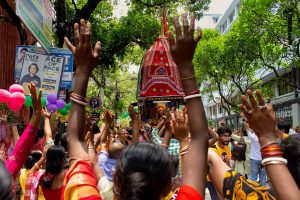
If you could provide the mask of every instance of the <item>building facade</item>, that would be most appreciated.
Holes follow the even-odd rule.
[[[290,67],[292,68],[278,70],[278,74],[283,78],[276,78],[275,74],[271,72],[267,72],[261,79],[264,84],[268,84],[274,95],[272,99],[267,100],[272,104],[278,118],[282,119],[283,123],[291,127],[300,126],[300,90],[296,88],[300,86],[300,71],[299,67]],[[203,95],[203,101],[206,113],[208,120],[212,121],[214,125],[218,126],[221,120],[225,120],[228,126],[232,128],[239,128],[242,123],[239,113],[226,113],[221,104],[221,98],[217,91],[214,91],[212,97],[209,95]],[[215,27],[216,30],[220,31],[221,35],[226,34],[230,29],[233,24],[237,19],[241,6],[241,0],[233,0],[228,8],[220,18],[217,23]],[[235,98],[234,96],[231,98]]]

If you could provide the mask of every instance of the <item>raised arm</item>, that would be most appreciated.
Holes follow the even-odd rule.
[[[75,61],[76,69],[73,82],[74,87],[71,96],[72,104],[68,121],[68,152],[70,158],[76,158],[88,160],[87,148],[84,142],[85,134],[86,134],[85,127],[85,116],[86,94],[89,77],[92,71],[97,64],[99,58],[101,46],[100,42],[96,43],[95,50],[91,46],[91,24],[81,20],[80,23],[80,32],[79,30],[79,26],[77,23],[74,25],[75,45],[74,47],[66,37],[65,42],[74,55]],[[71,159],[70,164],[71,165],[73,160]]]
[[[262,163],[265,167],[267,171],[268,175],[271,180],[273,189],[274,189],[280,199],[286,199],[293,200],[300,199],[300,192],[297,186],[286,165],[286,160],[282,156],[282,152],[280,147],[277,142],[277,137],[276,135],[277,127],[275,115],[271,104],[267,104],[266,105],[260,90],[256,91],[257,101],[251,91],[248,91],[249,101],[247,100],[246,96],[242,96],[242,103],[240,107],[248,121],[250,128],[257,134],[261,147],[262,156],[263,158]]]
[[[30,122],[22,134],[17,143],[12,153],[6,161],[5,163],[8,170],[12,175],[15,178],[23,165],[25,162],[29,154],[36,135],[38,130],[39,123],[40,123],[42,107],[41,101],[42,91],[40,91],[39,95],[37,95],[36,86],[32,83],[29,84],[29,89],[31,94],[33,105],[33,107],[34,111],[32,116]]]
[[[189,120],[189,126],[191,137],[189,151],[184,161],[183,172],[183,184],[192,186],[194,188],[204,196],[204,192],[206,183],[205,179],[206,175],[208,140],[208,128],[204,108],[199,94],[196,98],[189,95],[197,93],[198,89],[195,77],[193,62],[193,58],[196,46],[201,38],[201,30],[199,30],[196,38],[194,40],[194,34],[195,20],[193,15],[190,20],[190,26],[188,23],[187,16],[183,15],[183,31],[181,28],[177,16],[174,20],[176,32],[176,42],[173,35],[169,33],[169,38],[172,54],[179,70],[185,95],[190,97],[186,101],[187,112]]]
[[[211,137],[209,140],[209,147],[210,147],[216,143],[218,139],[218,135],[217,134],[213,128],[210,128],[209,130],[209,134]]]
[[[128,108],[128,110],[130,117],[132,121],[133,126],[132,139],[132,143],[137,143],[139,140],[139,131],[138,122],[137,113],[135,111],[133,106],[131,104]]]
[[[43,109],[44,125],[44,131],[45,135],[46,143],[47,144],[52,141],[53,141],[52,132],[50,122],[52,114],[53,113],[49,113],[46,107],[45,109]]]

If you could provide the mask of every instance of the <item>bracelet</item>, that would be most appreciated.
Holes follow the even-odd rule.
[[[41,169],[40,168],[37,164],[36,162],[34,165],[37,169]]]
[[[86,106],[87,104],[87,103],[76,99],[71,96],[70,99],[72,101],[81,105]]]
[[[194,95],[195,94],[199,94],[200,92],[200,90],[198,89],[194,91],[191,92],[191,93],[184,95],[187,96]]]
[[[94,146],[89,146],[88,149],[94,149]]]
[[[274,144],[277,146],[278,145],[279,146],[278,142],[274,141],[275,142],[270,142],[261,147],[261,151],[262,150],[265,148]]]
[[[277,151],[281,151],[281,147],[277,146],[279,147],[266,147],[260,151],[263,153],[264,152],[270,152]]]
[[[187,80],[195,78],[195,75],[190,76],[192,77],[180,77],[181,80]]]
[[[87,101],[86,98],[76,93],[72,92],[71,95],[73,95],[73,96],[85,101],[86,102]]]
[[[280,161],[268,161],[270,162],[266,162],[264,165],[264,166],[271,165],[281,164],[285,165],[285,163]]]
[[[159,144],[162,146],[168,149],[170,147],[168,145],[161,143],[163,144]]]
[[[287,159],[279,157],[268,157],[270,158],[265,158],[262,160],[262,164],[264,167],[266,163],[272,161],[279,161],[285,164],[287,164]]]
[[[181,152],[185,151],[189,149],[190,145],[186,145],[188,146],[183,146],[185,147],[181,148],[180,152]]]
[[[261,153],[262,157],[266,158],[264,157],[282,157],[283,153],[284,152],[271,152],[267,153],[262,153],[262,155]]]
[[[194,95],[189,95],[184,97],[184,100],[186,100],[199,97],[200,98],[201,98],[201,94],[192,94]]]
[[[188,153],[188,150],[185,151],[180,153],[180,156],[182,156]]]

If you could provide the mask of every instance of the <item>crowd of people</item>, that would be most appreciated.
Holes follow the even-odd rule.
[[[122,128],[115,130],[113,126],[114,117],[111,111],[103,111],[100,127],[87,117],[85,108],[87,104],[86,95],[89,78],[100,57],[101,43],[97,42],[93,49],[91,45],[91,24],[82,20],[74,25],[75,46],[65,37],[65,42],[74,55],[76,68],[74,75],[73,88],[70,98],[72,104],[68,120],[68,127],[66,133],[58,133],[50,122],[54,114],[42,108],[41,99],[42,91],[37,92],[34,83],[28,84],[33,104],[33,110],[30,122],[23,131],[14,124],[8,123],[6,112],[1,110],[0,199],[8,200],[21,198],[25,200],[46,199],[94,200],[99,199],[131,200],[188,199],[200,200],[205,198],[205,189],[208,188],[212,199],[281,199],[296,200],[300,199],[300,139],[299,128],[292,130],[290,136],[280,130],[272,105],[266,103],[260,90],[253,92],[249,90],[247,96],[242,96],[240,105],[243,128],[232,132],[224,123],[218,128],[209,127],[195,76],[194,66],[192,61],[196,47],[201,38],[201,29],[194,35],[194,16],[189,19],[183,14],[181,27],[178,16],[174,20],[176,38],[172,33],[168,34],[172,56],[178,67],[185,95],[185,107],[181,110],[173,108],[160,113],[156,123],[141,125],[133,106],[129,106],[128,111],[131,119],[130,128]],[[39,127],[42,120],[44,127]]]

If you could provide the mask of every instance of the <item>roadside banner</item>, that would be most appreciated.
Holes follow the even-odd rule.
[[[47,52],[50,53],[50,49],[52,45],[52,5],[50,1],[48,0],[16,0],[16,13],[20,18],[22,21],[38,41]]]
[[[60,90],[70,89],[72,88],[72,84],[73,66],[74,58],[72,52],[67,49],[59,48],[51,48],[50,51],[50,55],[53,56],[64,57],[64,65],[62,77],[60,83],[60,87],[59,85]],[[14,78],[16,83],[19,83],[20,81],[23,64],[24,59],[25,55],[27,52],[39,54],[48,55],[46,51],[43,48],[35,46],[22,45],[18,45],[16,48],[16,56],[15,65]]]
[[[26,94],[29,94],[29,90],[27,85],[31,82],[35,83],[36,87],[43,90],[43,95],[46,96],[49,94],[58,94],[60,82],[63,70],[64,62],[64,57],[62,56],[48,55],[26,52],[23,62],[20,80],[20,85],[22,85]]]

